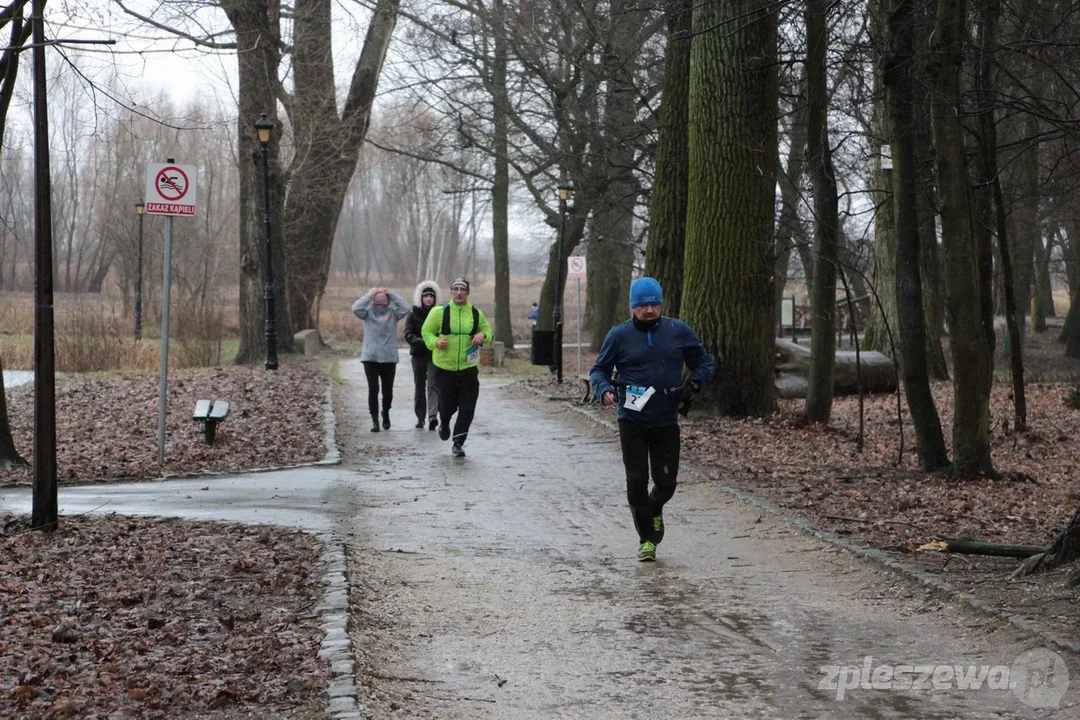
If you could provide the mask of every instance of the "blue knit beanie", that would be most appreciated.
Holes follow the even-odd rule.
[[[663,305],[662,291],[660,284],[654,279],[650,277],[643,277],[634,281],[630,288],[630,305],[632,309],[645,305]]]

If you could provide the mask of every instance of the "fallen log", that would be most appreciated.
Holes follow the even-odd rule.
[[[934,542],[924,545],[921,549],[926,549],[952,553],[1005,557],[1026,558],[1045,552],[1045,548],[1039,546],[1023,545],[1012,545],[960,538],[936,537]]]
[[[775,385],[777,394],[783,398],[801,398],[806,396],[811,360],[810,348],[781,338],[775,338]],[[859,352],[859,366],[864,393],[891,393],[896,391],[898,379],[896,366],[888,356],[876,351]],[[838,351],[836,355],[834,382],[834,394],[839,395],[851,395],[859,392],[856,364],[856,353],[852,351]]]

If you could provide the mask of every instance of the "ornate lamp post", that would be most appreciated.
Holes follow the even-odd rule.
[[[138,224],[139,228],[138,235],[137,266],[134,312],[135,317],[134,338],[137,342],[142,339],[142,304],[143,250],[143,223],[145,211],[145,203],[143,198],[139,198],[135,204],[136,211],[138,215]]]
[[[563,380],[563,352],[562,319],[563,273],[563,250],[565,238],[565,230],[567,210],[567,204],[573,197],[575,188],[572,180],[563,180],[558,186],[560,223],[557,247],[557,268],[555,282],[555,296],[553,306],[553,324],[555,332],[554,345],[554,351],[556,364],[557,382],[561,384]]]
[[[265,285],[264,290],[265,314],[265,332],[266,352],[265,369],[270,370],[278,369],[276,319],[275,314],[275,300],[272,259],[270,204],[268,165],[268,145],[275,124],[268,118],[267,112],[263,112],[255,123],[255,127],[261,147],[263,166],[265,253]]]

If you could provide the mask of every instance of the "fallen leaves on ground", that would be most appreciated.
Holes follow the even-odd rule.
[[[327,450],[325,419],[327,379],[316,363],[299,361],[284,363],[275,372],[251,365],[170,371],[168,386],[168,407],[164,465],[157,464],[158,374],[136,374],[62,377],[56,387],[57,477],[61,483],[133,480],[293,465],[322,460]],[[9,412],[16,449],[29,461],[33,450],[33,387],[28,384],[8,391]],[[226,400],[231,404],[228,419],[218,424],[214,445],[205,444],[202,424],[191,419],[197,399]],[[24,467],[0,471],[0,485],[32,483],[32,469]]]
[[[64,518],[54,533],[27,532],[27,518],[0,517],[0,718],[147,718],[320,717],[327,672],[317,655],[321,634],[313,608],[322,595],[319,545],[311,535],[277,528],[110,516]]]
[[[911,419],[904,410],[904,454],[900,455],[900,437],[895,395],[865,398],[864,450],[857,451],[858,398],[837,398],[828,428],[803,422],[803,401],[781,401],[778,414],[759,420],[718,419],[701,412],[684,425],[684,445],[693,460],[728,483],[766,497],[782,507],[812,518],[819,525],[879,547],[906,546],[909,539],[920,545],[941,536],[973,538],[1012,544],[1047,545],[1075,510],[1078,502],[1076,478],[1080,469],[1080,437],[1068,435],[1063,429],[1080,421],[1080,414],[1063,403],[1069,385],[1034,385],[1027,388],[1029,429],[1025,433],[1006,432],[1000,419],[1013,416],[1008,388],[994,387],[991,400],[993,459],[1001,477],[957,477],[919,472]],[[947,444],[951,447],[952,387],[940,383],[933,388]]]

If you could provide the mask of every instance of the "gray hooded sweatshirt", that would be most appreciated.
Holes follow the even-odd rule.
[[[397,323],[411,311],[408,303],[397,293],[392,291],[387,294],[390,303],[386,306],[374,306],[372,293],[368,293],[356,300],[352,307],[353,314],[364,322],[363,347],[361,357],[362,362],[398,363],[397,330]]]

